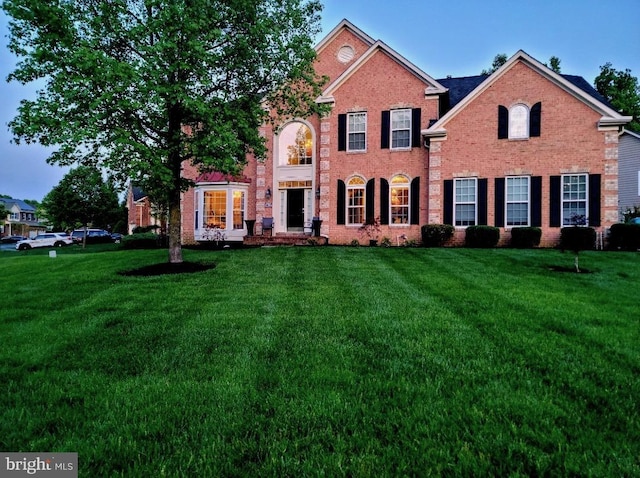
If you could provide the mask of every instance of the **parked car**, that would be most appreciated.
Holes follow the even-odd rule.
[[[111,233],[111,237],[114,243],[120,243],[122,239],[123,235],[120,233]]]
[[[27,250],[32,248],[45,247],[61,247],[72,244],[71,238],[65,233],[61,232],[57,233],[45,233],[39,234],[32,239],[27,239],[16,242],[16,250]]]
[[[86,244],[107,243],[114,242],[110,233],[103,229],[86,229]],[[77,229],[72,232],[71,237],[73,243],[78,244],[82,244],[85,231],[84,229]]]
[[[6,244],[16,243],[19,241],[25,240],[27,238],[26,237],[19,235],[12,235],[10,236],[2,237],[0,240],[1,243]]]

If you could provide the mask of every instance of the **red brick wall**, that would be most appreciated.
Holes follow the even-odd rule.
[[[432,203],[430,219],[434,222],[442,221],[442,181],[456,177],[475,176],[488,179],[488,225],[494,225],[494,178],[520,174],[542,177],[542,224],[543,234],[542,245],[556,245],[561,228],[549,228],[549,176],[572,172],[583,172],[602,175],[603,184],[601,203],[605,205],[605,164],[606,134],[597,130],[597,123],[601,116],[590,108],[522,63],[517,63],[486,90],[471,102],[444,126],[447,131],[446,141],[432,143],[431,154],[431,196],[439,200]],[[523,103],[530,107],[539,101],[542,105],[541,135],[524,140],[497,139],[497,117],[498,105],[510,106],[517,103]],[[509,232],[501,227],[502,244],[510,237]],[[464,231],[460,230],[456,236],[458,240],[464,240]]]

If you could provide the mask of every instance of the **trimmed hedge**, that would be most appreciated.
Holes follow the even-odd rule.
[[[470,226],[466,228],[465,243],[466,247],[475,248],[492,248],[496,246],[499,241],[500,235],[499,228],[491,226],[481,225],[476,226]]]
[[[571,227],[563,227],[561,230],[560,247],[563,251],[568,250],[576,252],[583,250],[591,250],[595,249],[596,237],[596,232],[594,228],[588,227],[581,227],[573,226]]]
[[[614,250],[635,251],[640,249],[640,225],[634,224],[623,224],[621,223],[612,225],[610,229],[609,242],[609,247]]]
[[[540,243],[542,231],[537,227],[515,227],[511,229],[511,247],[524,249],[537,247]]]
[[[161,246],[161,242],[159,236],[153,233],[138,233],[133,235],[123,236],[122,238],[120,247],[124,249],[149,249],[158,248]]]
[[[453,236],[455,229],[452,225],[446,224],[429,224],[422,226],[421,231],[422,245],[425,247],[441,247]]]

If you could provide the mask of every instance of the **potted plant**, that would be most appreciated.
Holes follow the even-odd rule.
[[[369,246],[376,246],[378,241],[378,237],[381,231],[380,227],[380,223],[379,216],[375,218],[368,218],[362,225],[359,230],[361,236],[369,238]]]

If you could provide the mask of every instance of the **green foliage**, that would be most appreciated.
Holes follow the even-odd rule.
[[[632,224],[613,224],[610,229],[610,234],[608,239],[609,243],[609,248],[615,250],[636,251],[640,249],[640,225]]]
[[[627,210],[623,212],[624,221],[625,223],[632,219],[636,217],[640,217],[640,206],[636,205],[627,209]]]
[[[82,253],[80,248],[62,248],[54,260],[35,250],[25,255],[1,251],[3,267],[0,296],[12,298],[12,306],[0,310],[3,340],[0,350],[0,378],[5,393],[0,394],[0,441],[4,450],[74,450],[80,455],[78,476],[189,477],[245,476],[258,477],[352,476],[357,477],[424,476],[558,476],[637,477],[640,440],[638,409],[640,358],[637,295],[621,292],[640,282],[640,256],[635,253],[588,252],[595,274],[562,275],[549,269],[563,258],[556,250],[384,249],[328,247],[303,247],[205,251],[185,250],[186,262],[216,262],[217,268],[202,273],[157,277],[124,277],[117,273],[165,261],[165,250]]]
[[[350,242],[350,246],[355,247],[361,246],[360,245],[360,243],[358,239],[354,239]]]
[[[594,79],[594,85],[597,91],[602,95],[611,103],[613,107],[624,115],[633,116],[633,121],[624,127],[634,132],[640,132],[640,87],[637,77],[632,76],[631,70],[627,69],[623,71],[614,69],[611,63],[607,63],[600,67],[600,74]]]
[[[482,70],[481,75],[489,75],[493,73],[503,65],[506,63],[507,59],[507,55],[503,53],[504,54],[498,54],[495,56],[491,66],[492,67],[487,70]]]
[[[156,234],[149,232],[142,232],[122,237],[120,245],[122,249],[151,249],[161,247],[161,242],[160,237]]]
[[[429,224],[421,226],[421,231],[422,245],[425,247],[441,247],[453,236],[455,229],[452,225],[444,224]]]
[[[573,226],[569,227],[564,227],[561,229],[560,246],[561,250],[568,250],[577,254],[581,251],[586,250],[591,250],[595,249],[596,237],[596,232],[594,228],[588,227],[582,227]]]
[[[119,205],[117,193],[112,181],[104,181],[102,174],[97,168],[89,166],[78,166],[67,173],[62,179],[45,197],[42,202],[41,207],[47,219],[55,230],[68,230],[91,223],[95,227],[105,228],[115,223],[122,213],[122,209]]]
[[[496,246],[499,240],[500,236],[499,228],[485,225],[480,225],[476,226],[470,226],[466,228],[465,243],[465,247],[476,248],[492,248]]]
[[[315,59],[314,40],[320,30],[319,1],[291,0],[160,0],[87,1],[5,0],[1,5],[9,17],[9,50],[21,58],[9,79],[25,84],[43,79],[47,80],[35,100],[21,100],[17,117],[9,123],[17,142],[35,142],[56,148],[49,159],[50,163],[98,165],[112,172],[123,183],[130,178],[143,188],[154,202],[169,210],[170,261],[180,262],[180,193],[190,185],[181,175],[183,161],[189,160],[203,171],[240,172],[245,164],[247,152],[261,159],[266,151],[265,140],[258,131],[264,122],[325,112],[330,107],[315,103],[325,80],[317,76],[312,65]]]
[[[380,244],[380,246],[383,247],[391,247],[392,245],[391,239],[389,237],[385,236],[381,239]]]
[[[537,227],[515,227],[511,229],[511,247],[518,248],[530,248],[537,247],[540,243],[542,231]]]

